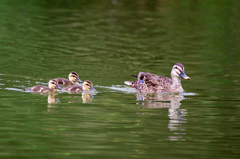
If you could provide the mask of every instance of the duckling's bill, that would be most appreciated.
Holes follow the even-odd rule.
[[[56,88],[58,89],[62,89],[59,84],[56,84]]]
[[[93,89],[95,88],[91,86],[90,91],[98,91],[95,89]]]
[[[79,83],[83,83],[82,82],[77,76],[77,80]]]

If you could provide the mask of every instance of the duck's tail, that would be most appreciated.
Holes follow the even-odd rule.
[[[138,75],[129,75],[133,77],[138,77]]]
[[[131,87],[134,87],[134,82],[132,81],[124,81],[125,84]]]

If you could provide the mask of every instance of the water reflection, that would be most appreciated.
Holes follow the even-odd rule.
[[[94,97],[93,98],[93,93],[85,92],[83,92],[82,95],[82,99],[83,99],[82,103],[90,103],[91,101]]]
[[[59,99],[58,101],[59,97],[57,97],[58,93],[54,92],[50,92],[48,95],[48,103],[50,104],[54,104],[59,103]]]
[[[69,92],[67,93],[73,95],[69,97],[74,100],[68,100],[68,103],[74,103],[81,102],[77,99],[80,99],[78,95],[79,94],[81,94],[82,99],[82,103],[91,103],[92,100],[97,93],[93,91],[85,91],[81,92]]]
[[[94,97],[97,93],[96,92],[88,91],[82,91],[84,92],[79,92],[71,93],[73,92],[68,92],[68,94],[72,94],[72,96],[69,97],[72,98],[78,98],[79,100],[79,95],[78,97],[77,94],[81,94],[82,99],[82,103],[90,103]],[[54,108],[57,106],[53,105],[61,102],[58,100],[62,97],[56,96],[59,95],[59,93],[57,92],[42,93],[32,92],[32,94],[35,94],[48,95],[47,101],[48,105],[49,103],[48,108]],[[75,103],[80,101],[78,100],[76,101],[77,100],[68,100],[68,103]],[[74,95],[73,94],[76,94]]]
[[[182,136],[186,134],[185,131],[187,131],[183,128],[182,127],[182,123],[186,123],[186,118],[183,117],[186,116],[187,116],[187,109],[180,109],[180,104],[181,106],[180,100],[181,102],[184,98],[184,96],[180,94],[147,94],[138,93],[136,96],[138,101],[145,101],[136,103],[144,106],[144,108],[154,109],[161,108],[168,108],[169,111],[168,112],[169,122],[168,127],[170,131],[174,133],[175,136],[168,136],[168,139],[172,141],[180,141],[178,140],[184,141],[183,137]]]

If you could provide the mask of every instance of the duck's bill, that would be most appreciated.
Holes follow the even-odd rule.
[[[184,71],[181,71],[179,75],[181,77],[184,79],[190,80],[190,77],[187,76]]]
[[[62,89],[57,83],[56,88],[58,89]]]
[[[92,91],[98,91],[92,87],[89,89]]]
[[[78,77],[77,80],[79,83],[83,83],[82,82]]]

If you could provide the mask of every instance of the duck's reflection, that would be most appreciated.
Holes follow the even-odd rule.
[[[185,134],[185,129],[182,128],[182,123],[186,123],[186,118],[183,117],[186,116],[187,116],[187,110],[185,109],[180,109],[180,104],[181,106],[180,100],[181,102],[184,98],[183,95],[177,94],[142,94],[138,93],[136,96],[138,101],[145,101],[143,102],[139,102],[136,104],[140,104],[146,108],[168,108],[169,111],[168,112],[169,122],[168,127],[170,131],[175,132],[173,133],[177,136],[169,136],[169,140],[173,141],[180,140],[184,140],[181,136]]]

